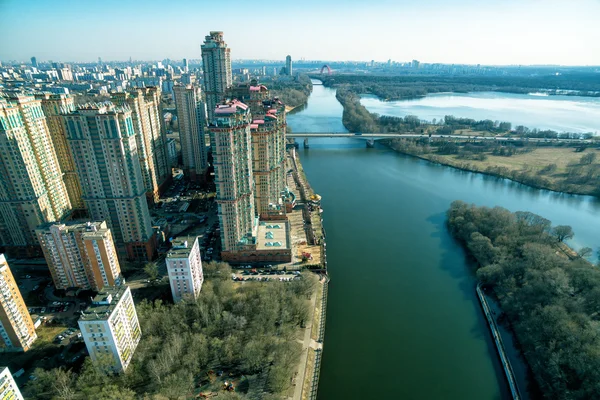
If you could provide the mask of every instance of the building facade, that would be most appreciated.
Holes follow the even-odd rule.
[[[241,250],[255,243],[257,222],[255,217],[254,198],[254,181],[252,169],[250,125],[252,121],[249,107],[240,101],[234,100],[227,103],[218,105],[213,112],[215,116],[209,128],[211,132],[211,144],[212,148],[219,222],[221,230],[222,255]]]
[[[159,90],[155,87],[147,87],[149,88],[135,89],[128,92],[112,93],[111,100],[118,106],[128,105],[132,112],[132,120],[136,134],[138,157],[148,197],[152,202],[157,202],[160,195],[160,187],[167,178],[170,172],[168,165],[168,156],[166,146],[166,133],[161,125],[160,98]]]
[[[61,289],[66,289],[74,287],[99,291],[106,286],[119,286],[122,281],[120,266],[110,230],[105,221],[100,222],[71,222],[66,224],[56,223],[44,225],[37,229],[37,233],[56,288]]]
[[[24,399],[8,367],[0,367],[1,370],[0,375],[0,399],[5,400],[22,400]]]
[[[71,149],[82,188],[83,196],[90,218],[97,221],[106,221],[111,232],[119,255],[130,260],[150,260],[154,258],[156,250],[156,238],[153,232],[145,194],[146,188],[140,166],[136,135],[129,106],[116,107],[111,103],[85,105],[63,117],[66,128],[68,142]]]
[[[207,118],[210,123],[214,117],[214,111],[217,105],[224,99],[227,90],[232,84],[232,76],[230,51],[223,39],[223,32],[213,31],[206,37],[201,47],[203,65],[204,87],[208,113]]]
[[[4,255],[0,253],[0,338],[0,351],[28,351],[37,337],[32,320]]]
[[[172,293],[174,302],[178,302],[185,296],[190,296],[196,299],[200,292],[204,280],[202,268],[200,247],[197,237],[181,237],[173,240],[171,250],[167,253],[166,260],[166,264]]]
[[[193,181],[203,180],[208,165],[205,133],[206,125],[205,106],[202,101],[200,88],[190,85],[183,86],[179,85],[173,88],[175,102],[177,110],[180,138],[181,149],[184,173]]]
[[[57,221],[70,216],[71,206],[59,164],[42,107],[41,102],[30,95],[12,94],[5,97],[0,96],[0,247],[11,253],[33,255],[40,252],[34,228],[43,223]]]
[[[62,122],[61,114],[69,113],[75,110],[74,100],[70,95],[66,94],[39,93],[34,96],[41,101],[42,108],[46,118],[51,138],[63,176],[63,179],[71,205],[74,210],[84,210],[84,204],[82,198],[81,186],[75,168],[74,161],[67,142],[65,128]]]
[[[286,74],[290,76],[294,75],[293,74],[292,59],[290,55],[287,55],[286,58]]]
[[[126,370],[130,363],[136,348],[141,338],[141,330],[131,292],[128,286],[122,285],[118,286],[107,287],[94,298],[91,305],[82,313],[78,323],[90,357],[95,362],[103,358],[111,360],[114,372],[122,372]]]

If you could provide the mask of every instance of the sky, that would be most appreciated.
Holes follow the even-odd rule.
[[[563,65],[600,65],[600,0],[281,0],[265,1],[237,0],[104,0],[100,1],[74,0],[0,0],[0,61],[28,61],[32,55],[40,61],[96,61],[100,56],[104,61],[125,60],[200,59],[200,44],[211,29],[223,31],[233,59],[259,59],[282,60],[289,54],[295,59],[338,61],[410,61],[496,65],[558,64]]]

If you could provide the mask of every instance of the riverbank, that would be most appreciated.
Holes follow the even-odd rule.
[[[479,153],[485,155],[479,159],[474,155],[469,159],[465,159],[464,155],[454,154],[439,154],[439,147],[432,147],[425,137],[426,142],[407,139],[383,139],[381,143],[398,152],[438,164],[470,172],[480,173],[517,182],[534,188],[569,194],[588,195],[600,197],[600,184],[598,180],[600,173],[600,150],[593,148],[578,152],[576,148],[564,147],[542,147],[530,148],[525,152],[508,156],[495,156],[491,154]],[[587,154],[595,154],[594,160],[590,164],[582,163],[582,158]]]

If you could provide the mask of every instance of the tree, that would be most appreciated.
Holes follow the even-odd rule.
[[[591,152],[584,155],[580,158],[580,163],[585,165],[589,165],[593,163],[596,159],[597,157],[596,153],[593,153]]]
[[[581,249],[577,252],[577,253],[580,258],[586,258],[593,254],[593,249],[589,247],[585,247]]]
[[[156,262],[148,262],[144,267],[144,271],[148,276],[151,280],[156,280],[159,274],[158,265]]]
[[[558,242],[563,242],[566,240],[574,238],[574,234],[571,226],[565,225],[558,225],[552,229],[552,235],[556,238]]]

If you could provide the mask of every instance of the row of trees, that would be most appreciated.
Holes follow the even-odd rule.
[[[524,354],[545,397],[549,399],[596,399],[600,391],[600,313],[600,270],[581,257],[589,254],[592,249],[583,249],[580,255],[570,254],[562,242],[574,236],[570,226],[553,226],[549,220],[529,212],[512,213],[502,208],[477,207],[455,200],[447,213],[449,230],[478,262],[477,278],[493,289],[516,334]]]
[[[129,400],[134,398],[155,399],[173,399],[188,398],[200,384],[210,384],[208,371],[224,370],[226,375],[244,382],[235,394],[220,393],[219,397],[236,399],[279,398],[290,388],[293,375],[298,365],[301,346],[296,339],[298,327],[307,320],[309,313],[309,300],[316,283],[316,277],[310,273],[292,282],[275,282],[250,284],[235,287],[231,279],[231,268],[226,264],[213,262],[203,266],[206,279],[198,300],[188,299],[173,305],[158,301],[151,303],[144,301],[136,305],[142,332],[142,339],[126,372],[120,375],[111,375],[102,362],[94,364],[88,359],[79,373],[71,370],[59,369],[34,371],[37,379],[26,386],[24,392],[27,398],[44,400],[113,399]]]

